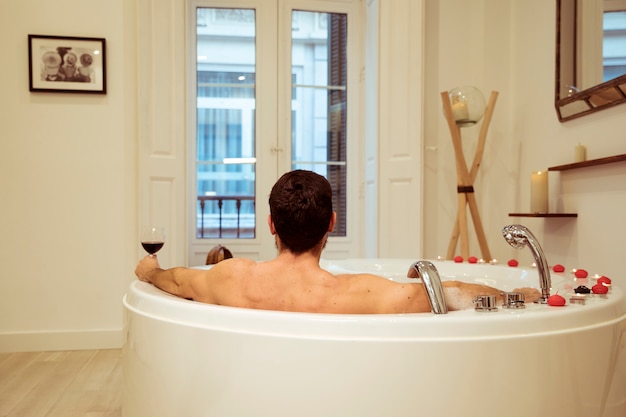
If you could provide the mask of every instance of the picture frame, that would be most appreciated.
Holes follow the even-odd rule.
[[[36,92],[77,93],[106,94],[106,44],[104,38],[93,38],[28,34],[29,60],[29,91]]]

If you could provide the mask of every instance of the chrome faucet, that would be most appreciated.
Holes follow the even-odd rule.
[[[533,256],[538,270],[542,296],[539,302],[546,305],[548,297],[550,297],[551,281],[550,273],[547,261],[542,249],[534,235],[525,226],[519,225],[509,225],[502,228],[502,233],[506,241],[513,247],[521,250],[524,246],[528,245]]]
[[[448,310],[440,277],[436,268],[430,261],[416,261],[411,265],[407,274],[407,278],[421,278],[427,293],[432,312],[436,314],[447,314]]]

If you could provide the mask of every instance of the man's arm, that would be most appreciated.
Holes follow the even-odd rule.
[[[503,291],[489,286],[471,283],[467,283],[458,281],[444,281],[442,284],[444,288],[444,293],[448,308],[453,311],[458,310],[469,309],[474,307],[474,301],[478,296],[485,295],[495,296],[498,305],[502,304],[504,298]],[[518,288],[513,291],[520,292],[524,295],[526,304],[532,302],[541,296],[540,291],[534,288],[525,287],[527,288]]]
[[[457,281],[444,281],[442,284],[444,288],[444,293],[448,309],[452,311],[458,310],[471,309],[474,305],[474,300],[481,295],[490,295],[496,297],[496,301],[499,305],[502,300],[502,293],[500,290],[487,286]]]
[[[345,274],[336,277],[348,280],[349,286],[345,289],[341,303],[346,312],[357,313],[410,313],[431,312],[431,307],[423,283],[419,282],[411,283],[401,283],[389,280],[378,275],[366,274],[357,274],[353,275]],[[474,307],[474,300],[481,295],[491,295],[496,296],[497,303],[501,304],[503,299],[502,290],[479,284],[456,281],[442,281],[447,306],[450,311],[470,309]],[[540,292],[532,287],[514,290],[524,293],[526,302],[533,301],[540,296]]]
[[[406,284],[387,281],[385,287],[381,288],[379,294],[386,294],[380,298],[381,305],[379,311],[387,313],[427,312],[431,309],[423,283],[414,283]],[[480,295],[491,295],[496,297],[497,304],[502,304],[504,296],[502,290],[484,285],[457,281],[443,281],[442,285],[447,306],[450,311],[470,309],[474,307],[474,300]],[[526,302],[531,302],[539,298],[541,294],[536,288],[520,288],[515,290],[524,294]]]
[[[197,297],[192,284],[194,279],[207,271],[179,267],[166,270],[162,269],[159,264],[156,256],[145,256],[138,264],[135,270],[136,276],[142,281],[151,283],[162,290],[174,295],[184,298],[193,299]]]

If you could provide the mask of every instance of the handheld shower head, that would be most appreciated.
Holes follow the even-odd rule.
[[[507,225],[502,230],[503,238],[513,247],[517,249],[521,249],[528,246],[535,260],[538,270],[542,294],[541,303],[547,303],[548,296],[550,296],[551,280],[548,264],[542,249],[534,235],[525,226],[519,225]]]
[[[502,232],[503,236],[509,245],[517,249],[521,249],[528,244],[528,239],[529,233],[532,237],[532,235],[529,230],[525,227],[521,225],[508,225],[503,228]]]

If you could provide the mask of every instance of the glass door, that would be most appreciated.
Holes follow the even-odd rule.
[[[227,2],[229,8],[210,1],[193,1],[190,14],[194,22],[191,44],[195,46],[194,56],[190,58],[194,69],[190,90],[194,98],[190,126],[190,161],[193,167],[188,171],[194,185],[189,187],[194,209],[190,213],[190,264],[202,263],[207,252],[217,244],[227,246],[234,254],[260,260],[272,258],[276,254],[273,239],[267,228],[267,200],[271,187],[278,177],[288,170],[305,169],[316,171],[329,179],[334,191],[334,207],[338,215],[338,223],[328,245],[349,246],[357,230],[350,230],[348,212],[359,218],[356,200],[350,201],[357,192],[349,170],[358,171],[358,162],[348,160],[348,147],[357,148],[348,128],[349,79],[359,73],[348,69],[348,10],[329,11],[314,10],[316,5],[328,6],[328,2],[307,2],[312,10],[296,10],[289,1],[235,1]],[[338,2],[338,6],[345,8],[346,2]]]

